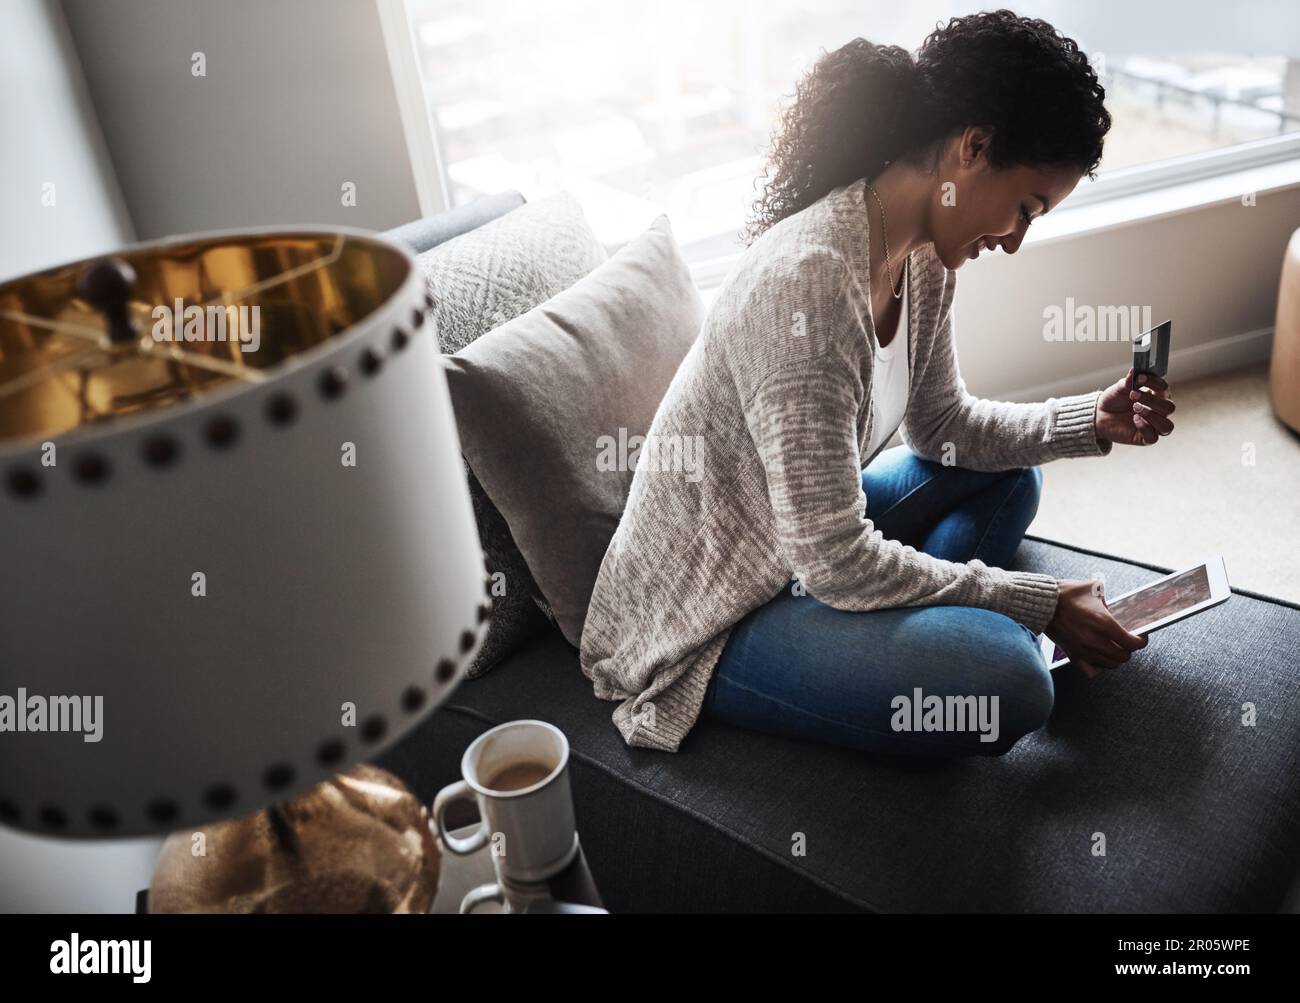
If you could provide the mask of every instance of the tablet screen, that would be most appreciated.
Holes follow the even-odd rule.
[[[1140,633],[1151,625],[1179,612],[1187,610],[1210,599],[1212,594],[1206,566],[1200,565],[1108,603],[1107,608],[1123,627],[1133,633]],[[1067,657],[1059,646],[1055,646],[1052,663]]]

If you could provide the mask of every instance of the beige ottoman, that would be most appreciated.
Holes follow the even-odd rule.
[[[1300,433],[1300,229],[1291,236],[1283,261],[1270,368],[1270,395],[1272,407],[1277,417],[1292,429]]]

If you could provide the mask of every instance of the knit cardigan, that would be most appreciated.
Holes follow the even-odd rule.
[[[883,445],[864,457],[871,434],[874,333],[869,312],[868,210],[863,180],[836,188],[815,203],[770,227],[733,266],[656,412],[636,464],[627,504],[598,572],[581,638],[580,665],[599,699],[619,701],[612,719],[628,745],[674,752],[697,720],[712,672],[736,622],[798,580],[810,595],[835,609],[862,612],[900,607],[963,605],[997,611],[1041,633],[1054,614],[1059,592],[1053,576],[943,560],[883,536],[868,518],[861,472]],[[1026,404],[985,400],[970,395],[958,369],[952,322],[955,276],[927,245],[913,253],[909,271],[911,388],[900,434],[918,457],[986,472],[1033,466],[1060,458],[1107,455],[1112,444],[1095,438],[1095,409],[1100,391]]]

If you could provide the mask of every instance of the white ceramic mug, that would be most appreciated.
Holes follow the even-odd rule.
[[[435,799],[432,812],[441,844],[454,854],[469,855],[489,846],[498,883],[478,887],[466,895],[460,910],[467,913],[482,902],[493,901],[506,905],[512,888],[542,883],[568,867],[579,850],[568,771],[569,745],[563,733],[551,724],[536,720],[521,720],[498,725],[479,736],[465,751],[461,766],[464,779],[441,790]],[[467,838],[450,834],[445,818],[447,808],[459,799],[476,801],[480,817],[479,827]],[[510,768],[537,767],[538,780],[518,789],[494,789],[492,782]]]

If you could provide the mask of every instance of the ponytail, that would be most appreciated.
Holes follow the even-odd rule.
[[[906,49],[858,38],[832,52],[822,54],[808,74],[797,84],[793,103],[783,112],[770,155],[764,194],[753,204],[754,216],[746,233],[751,242],[780,220],[811,205],[832,189],[864,177],[873,178],[888,164],[923,141],[926,131],[919,69]]]
[[[914,58],[903,48],[857,38],[831,52],[824,52],[797,85],[793,101],[782,113],[773,140],[761,196],[754,203],[744,236],[749,244],[777,222],[804,209],[838,187],[863,178],[870,180],[897,159],[923,166],[928,156],[937,167],[940,142],[972,125],[992,129],[988,158],[996,168],[1018,163],[1039,166],[1070,164],[1090,176],[1101,158],[1102,143],[1112,121],[1103,104],[1105,94],[1087,58],[1074,42],[1045,22],[1000,10],[951,19],[928,36]]]

